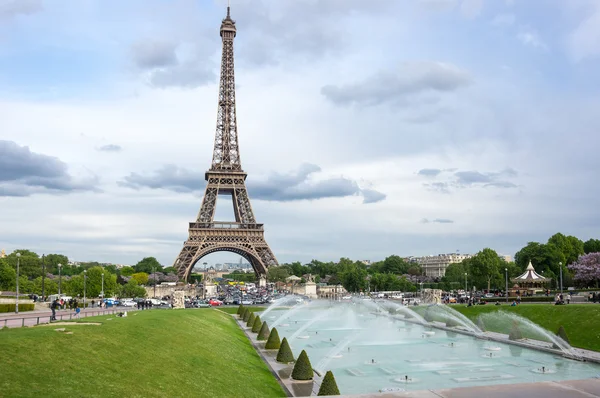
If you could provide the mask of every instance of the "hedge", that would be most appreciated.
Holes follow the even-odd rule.
[[[287,363],[294,362],[294,357],[288,342],[286,338],[284,337],[281,343],[276,359],[277,362],[283,363]]]
[[[257,340],[267,340],[267,339],[270,335],[270,331],[268,325],[266,321],[265,320],[262,324],[262,325],[257,337]]]
[[[255,312],[252,312],[249,317],[247,321],[246,326],[251,328],[253,326],[256,316],[254,313]]]
[[[11,312],[15,312],[16,308],[16,304],[12,303],[8,304],[9,303],[1,303],[0,306],[0,313]],[[35,305],[30,303],[22,303],[24,304],[19,303],[19,311],[33,311],[35,307]]]
[[[301,354],[299,355],[298,359],[295,364],[291,375],[292,379],[297,380],[313,380],[313,371],[312,366],[305,350],[302,350]]]
[[[523,303],[526,302],[554,302],[555,298],[554,296],[536,296],[524,297],[522,296],[520,301]],[[493,298],[481,298],[481,300],[490,303],[501,302],[506,302],[506,297],[495,297]],[[508,297],[508,303],[512,303],[512,301],[516,301],[516,297]]]
[[[270,333],[267,342],[265,346],[265,349],[279,349],[281,344],[277,329],[273,328]]]
[[[252,326],[252,330],[250,330],[254,333],[258,333],[260,330],[262,326],[262,322],[261,321],[260,316],[257,315]]]
[[[321,384],[320,388],[318,392],[318,396],[324,396],[341,395],[339,390],[333,374],[331,371],[327,371],[327,372]]]

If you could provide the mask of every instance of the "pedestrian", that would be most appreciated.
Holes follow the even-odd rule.
[[[52,313],[50,321],[56,320],[56,318],[55,314],[58,303],[58,300],[54,300],[51,304],[51,306],[50,306]]]
[[[598,296],[596,292],[594,292],[592,296],[592,299],[593,303],[596,303],[598,298]]]
[[[75,310],[76,318],[80,319],[80,314],[81,310],[78,305]]]

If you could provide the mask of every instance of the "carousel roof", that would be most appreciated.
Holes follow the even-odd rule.
[[[546,278],[538,274],[535,270],[530,260],[525,272],[519,276],[515,278],[512,278],[512,281],[519,282],[543,282],[548,281],[548,278]]]

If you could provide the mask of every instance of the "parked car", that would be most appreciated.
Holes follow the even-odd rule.
[[[252,305],[253,303],[253,301],[249,299],[243,299],[241,302],[242,305]]]
[[[121,305],[125,307],[136,307],[137,305],[137,303],[135,301],[131,300],[125,300],[121,302]]]
[[[202,301],[198,301],[197,306],[199,308],[207,308],[211,307],[211,304],[203,300]]]
[[[211,299],[209,302],[210,305],[213,306],[220,306],[224,303],[223,302],[217,299]]]

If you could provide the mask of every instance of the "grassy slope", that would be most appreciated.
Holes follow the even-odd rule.
[[[53,397],[77,396],[96,397],[145,397],[178,396],[217,397],[229,396],[260,397],[280,397],[286,395],[247,339],[230,316],[218,311],[208,310],[153,310],[107,321],[108,316],[86,318],[83,322],[102,322],[102,326],[58,326],[74,333],[70,335],[54,331],[55,327],[46,327],[0,330],[0,396],[34,397],[38,396]]]
[[[236,314],[238,309],[238,308],[237,304],[236,306],[222,306],[216,307],[216,308],[229,314]],[[245,308],[247,308],[252,312],[258,312],[263,311],[268,307],[253,306],[249,306]]]
[[[600,351],[600,305],[585,304],[581,305],[573,304],[560,306],[540,304],[521,304],[521,305],[513,307],[507,305],[497,306],[492,305],[468,307],[460,305],[452,306],[475,322],[479,314],[491,312],[500,310],[508,312],[512,312],[529,319],[555,334],[561,324],[564,327],[573,346],[591,350]]]

